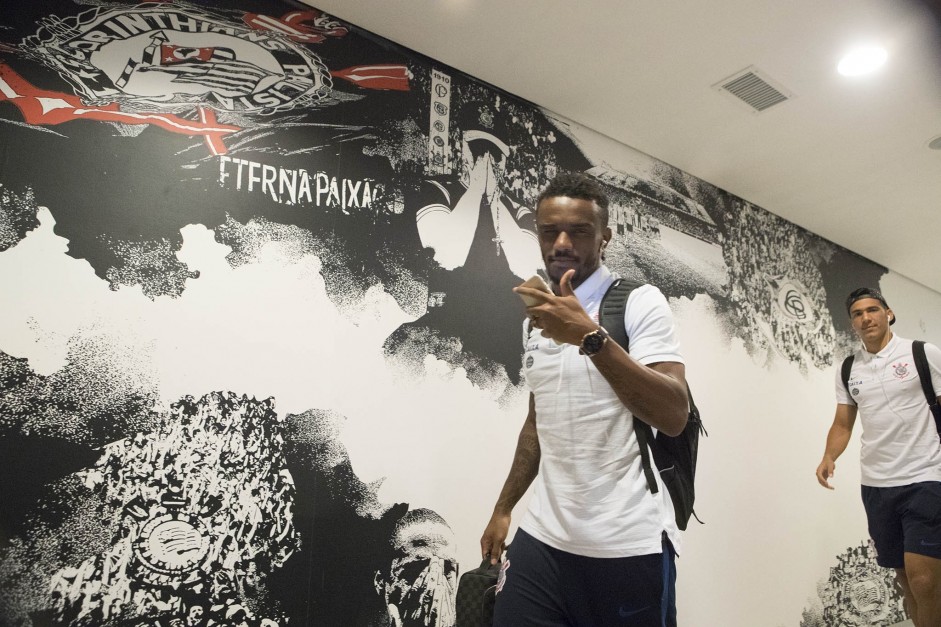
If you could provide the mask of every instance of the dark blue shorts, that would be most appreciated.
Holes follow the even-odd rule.
[[[862,486],[862,497],[868,519],[869,532],[874,542],[877,554],[877,564],[889,568],[903,568],[905,552],[941,559],[941,482],[921,482],[905,486],[882,488]]]
[[[519,528],[507,553],[502,587],[496,597],[493,627],[603,627],[610,626],[651,627],[676,627],[675,591],[675,554],[669,541],[664,538],[663,553],[623,558],[593,558],[576,555],[550,547]]]

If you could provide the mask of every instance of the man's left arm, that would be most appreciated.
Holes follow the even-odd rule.
[[[684,364],[676,361],[653,361],[646,366],[630,355],[613,340],[609,339],[598,353],[591,358],[595,365],[612,387],[619,399],[632,414],[664,433],[674,436],[682,432],[686,424],[688,413],[688,402]],[[518,286],[514,291],[534,296],[540,303],[527,309],[535,327],[543,329],[543,335],[557,341],[580,346],[585,335],[599,328],[598,323],[591,319],[578,301],[571,286],[571,277],[574,272],[570,270],[561,278],[559,297]],[[645,322],[652,323],[651,329],[662,327],[655,318]],[[644,330],[635,339],[642,345],[644,341]],[[672,322],[668,326],[672,334]],[[630,338],[633,347],[635,338]]]

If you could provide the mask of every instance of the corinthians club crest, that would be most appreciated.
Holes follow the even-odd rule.
[[[820,320],[813,301],[809,295],[808,291],[800,281],[787,278],[782,275],[775,276],[765,275],[765,280],[769,288],[777,310],[788,320],[810,326],[816,325]]]
[[[165,107],[175,105],[207,106],[217,110],[267,114],[308,106],[324,98],[332,89],[331,75],[319,57],[303,46],[273,31],[257,30],[184,4],[146,3],[134,7],[96,8],[68,18],[52,16],[43,19],[38,33],[23,40],[23,49],[40,62],[55,69],[86,103],[97,105],[108,103],[129,104],[145,107]]]
[[[909,364],[900,362],[892,365],[894,376],[898,379],[903,380],[908,377],[910,372],[909,368]]]

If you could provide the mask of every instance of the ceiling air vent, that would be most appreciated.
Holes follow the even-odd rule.
[[[764,111],[793,97],[790,93],[779,85],[775,84],[752,66],[721,81],[712,86],[720,91],[730,94],[746,104],[756,113]]]

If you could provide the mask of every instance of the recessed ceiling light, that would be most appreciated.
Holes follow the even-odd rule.
[[[866,46],[857,48],[852,50],[843,57],[840,61],[837,68],[839,73],[846,76],[857,76],[870,73],[881,67],[885,62],[887,58],[887,53],[884,48],[877,46]]]

